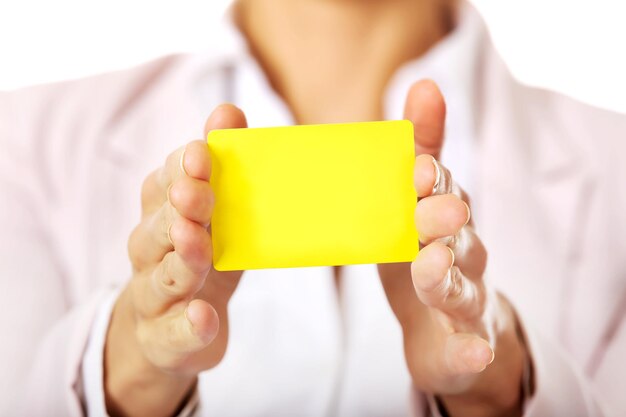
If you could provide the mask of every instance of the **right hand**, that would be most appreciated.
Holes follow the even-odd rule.
[[[192,142],[169,155],[164,166],[147,176],[142,189],[142,219],[129,238],[129,254],[133,267],[133,277],[121,294],[114,308],[105,348],[105,392],[107,409],[110,415],[142,415],[161,416],[174,415],[193,388],[199,372],[216,366],[222,359],[226,349],[228,337],[228,322],[227,305],[243,272],[217,272],[212,266],[213,253],[209,226],[213,209],[214,196],[209,183],[211,164],[207,143],[203,140]],[[205,138],[209,130],[246,127],[245,115],[233,105],[221,105],[210,115],[205,126]]]

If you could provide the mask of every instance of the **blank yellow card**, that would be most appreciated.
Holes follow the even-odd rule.
[[[212,234],[214,253],[214,266],[218,271],[413,261],[418,251],[418,238],[414,220],[417,198],[413,183],[414,153],[413,128],[409,121],[390,121],[346,124],[247,129],[213,130],[207,137],[212,160],[211,182],[216,199],[212,222]]]

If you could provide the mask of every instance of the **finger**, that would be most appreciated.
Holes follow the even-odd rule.
[[[419,199],[430,196],[433,194],[435,185],[440,175],[438,166],[433,156],[427,154],[417,155],[415,162],[414,175],[414,184]]]
[[[184,310],[180,310],[148,321],[144,320],[138,322],[138,337],[142,346],[146,347],[148,357],[156,366],[166,370],[179,368],[189,353],[200,351],[212,342],[219,332],[219,318],[217,312],[210,304],[203,300],[192,300]]]
[[[446,112],[446,107],[444,99],[437,85],[431,80],[421,80],[412,85],[407,96],[405,107],[404,117],[412,122],[414,127],[414,135],[416,155],[425,154],[429,154],[438,159],[443,143]]]
[[[161,261],[167,253],[173,249],[171,238],[171,226],[176,218],[181,216],[205,226],[209,224],[214,204],[214,195],[208,182],[184,175],[177,180],[168,191],[169,197],[156,212],[143,219],[131,234],[129,241],[129,254],[134,266],[139,269]]]
[[[210,177],[210,155],[205,140],[192,141],[186,146],[179,148],[167,156],[165,165],[147,177],[142,187],[142,206],[145,213],[150,213],[158,209],[165,200],[167,195],[167,191],[171,184],[179,177],[184,174],[194,178],[208,181]],[[205,138],[209,131],[213,129],[242,128],[248,126],[243,112],[233,105],[225,104],[216,108],[207,119],[204,130]]]
[[[481,319],[485,305],[485,290],[481,281],[472,281],[464,276],[458,266],[454,266],[454,256],[449,248],[439,243],[435,242],[421,250],[411,266],[413,282],[417,295],[421,302],[430,307],[436,308],[454,320],[459,321],[458,325],[464,330],[473,330],[481,327]]]
[[[210,222],[214,204],[214,194],[208,182],[188,176],[183,176],[173,183],[169,191],[169,200],[172,205],[181,216],[198,223],[206,227]]]
[[[422,198],[434,195],[453,194],[458,196],[470,206],[470,201],[469,197],[463,189],[457,185],[448,169],[430,155],[419,155],[416,159],[414,174],[414,182],[418,197]]]
[[[142,186],[141,196],[142,206],[142,215],[146,217],[158,210],[168,198],[169,189],[173,181],[185,174],[185,165],[189,165],[188,160],[193,160],[192,169],[198,171],[198,159],[205,159],[205,163],[206,167],[201,168],[205,171],[210,172],[210,164],[208,154],[208,150],[201,149],[202,145],[198,146],[198,141],[194,141],[187,145],[179,148],[167,156],[164,166],[151,173],[145,180]],[[205,158],[196,155],[198,152],[207,154]],[[192,149],[187,150],[188,146]]]
[[[205,141],[201,140],[196,140],[187,144],[180,158],[179,168],[174,167],[174,175],[171,180],[170,184],[176,180],[183,177],[185,175],[195,179],[207,181],[209,180],[211,171],[211,162],[208,147]]]
[[[457,196],[450,194],[428,197],[419,201],[415,213],[415,220],[421,244],[428,244],[436,239],[455,235],[470,221],[470,213],[469,206]]]
[[[136,292],[139,296],[135,299],[135,304],[143,316],[150,317],[160,314],[173,305],[183,300],[190,298],[200,290],[204,283],[212,262],[212,247],[210,235],[204,227],[180,216],[172,225],[170,233],[174,247],[174,251],[168,253],[152,272],[146,277],[139,277],[137,285],[141,288]]]
[[[161,261],[165,255],[174,248],[169,235],[171,225],[178,216],[177,212],[170,203],[165,201],[157,211],[148,217],[142,219],[140,223],[132,232],[129,238],[128,245],[129,257],[134,267],[138,270],[140,270]]]
[[[156,178],[157,183],[161,191],[161,200],[163,201],[167,199],[169,195],[169,189],[176,180],[184,176],[187,176],[201,180],[208,181],[210,176],[211,167],[210,158],[208,147],[204,141],[199,140],[195,140],[180,148],[173,152],[167,157],[165,165],[157,171]]]
[[[160,261],[172,248],[169,234],[171,224],[178,214],[205,225],[209,223],[213,206],[213,194],[207,181],[210,175],[210,159],[207,146],[201,141],[194,141],[173,153],[168,157],[165,167],[151,174],[146,180],[142,189],[143,220],[133,232],[129,241],[129,252],[135,266],[140,268],[146,265]],[[181,158],[180,163],[175,163],[176,158]],[[158,201],[160,206],[156,207]]]
[[[183,170],[188,175],[194,178],[208,181],[210,178],[210,155],[206,141],[209,130],[220,129],[243,128],[247,127],[247,122],[244,113],[238,108],[231,104],[223,104],[216,107],[207,119],[204,128],[204,136],[203,140],[194,141],[187,146],[182,163]]]
[[[450,247],[454,253],[455,259],[455,263],[461,270],[465,276],[474,281],[481,280],[485,271],[487,262],[487,252],[483,243],[474,230],[472,226],[469,224],[462,228],[455,236],[440,238],[435,241]]]
[[[183,174],[182,164],[185,151],[185,147],[180,147],[168,155],[164,165],[150,174],[144,181],[141,192],[142,214],[145,217],[150,215],[160,208],[167,199],[168,188],[174,179]]]
[[[158,186],[161,191],[165,190],[165,198],[170,197],[169,189],[175,181],[185,175],[195,179],[209,181],[211,170],[211,163],[209,150],[205,140],[197,140],[191,142],[184,147],[177,150],[168,156],[165,166],[154,175]],[[208,118],[205,124],[204,131],[205,138],[210,130],[215,129],[242,128],[248,126],[243,112],[235,106],[228,104],[224,104],[217,107]],[[146,187],[147,193],[156,189],[152,184],[148,183]],[[201,223],[208,223],[208,219],[205,218]],[[154,197],[151,201],[155,201]],[[160,201],[162,204],[163,198]]]
[[[494,352],[488,342],[476,335],[463,333],[455,333],[448,336],[443,354],[443,365],[447,372],[452,376],[459,376],[475,374],[483,371],[494,359]]]

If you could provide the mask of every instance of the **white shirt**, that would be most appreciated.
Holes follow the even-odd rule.
[[[410,377],[405,362],[400,328],[388,305],[374,264],[344,267],[342,304],[338,303],[331,269],[326,267],[293,269],[247,271],[230,303],[230,337],[228,350],[222,362],[215,368],[200,374],[197,394],[183,411],[183,415],[230,416],[292,416],[297,409],[299,416],[326,416],[409,415],[412,407],[424,407],[419,396],[413,396]],[[472,9],[462,8],[456,29],[419,59],[408,63],[398,70],[388,85],[384,105],[385,119],[401,119],[406,95],[411,83],[429,77],[438,83],[447,101],[446,140],[441,159],[462,186],[472,192],[473,129],[470,108],[472,58],[477,55],[480,22]],[[232,24],[226,21],[218,44],[213,47],[223,49],[222,60],[204,77],[199,77],[194,99],[208,106],[206,91],[223,90],[223,101],[233,102],[243,109],[251,127],[291,125],[294,121],[289,109],[271,87],[265,75],[246,47],[245,42]],[[83,357],[82,376],[85,403],[90,415],[106,415],[103,386],[103,351],[111,310],[119,292],[115,291],[101,304]]]

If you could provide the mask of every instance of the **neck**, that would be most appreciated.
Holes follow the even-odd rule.
[[[403,63],[420,56],[451,30],[452,0],[240,0],[235,10],[238,25],[248,40],[249,46],[266,73],[274,88],[291,109],[298,123],[326,123],[382,119],[382,99],[385,88],[392,75]]]

